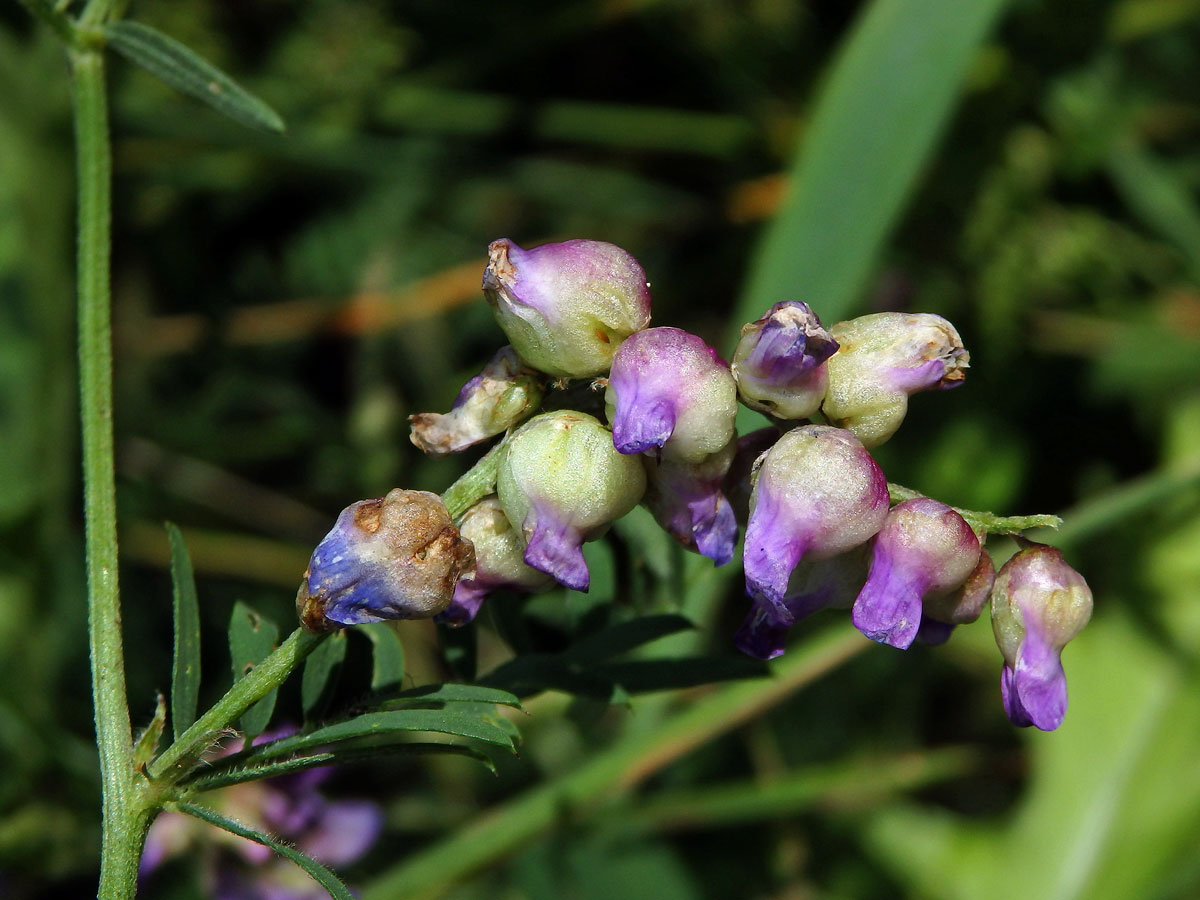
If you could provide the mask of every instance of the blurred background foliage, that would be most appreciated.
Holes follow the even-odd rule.
[[[686,558],[635,514],[589,550],[594,590],[496,601],[467,635],[412,622],[400,628],[411,683],[485,674],[517,653],[554,657],[600,629],[651,613],[681,613],[697,624],[577,679],[529,698],[521,758],[499,761],[498,778],[453,758],[343,770],[329,791],[385,805],[388,836],[346,875],[368,897],[551,898],[1179,898],[1200,896],[1200,79],[1200,4],[1191,0],[873,0],[595,0],[510,3],[332,0],[140,3],[130,13],[194,47],[271,103],[290,124],[284,137],[249,133],[114,59],[116,419],[128,667],[135,722],[146,722],[171,668],[167,519],[183,527],[199,579],[207,671],[229,671],[221,635],[239,598],[286,624],[308,553],[343,505],[397,485],[442,491],[471,460],[428,461],[408,443],[407,415],[442,409],[503,339],[478,291],[487,241],[599,238],[623,245],[642,261],[654,286],[654,323],[686,326],[728,353],[738,326],[781,298],[806,299],[827,322],[882,308],[939,312],[956,322],[973,357],[965,389],[914,400],[905,428],[877,454],[890,478],[964,507],[1066,515],[1059,542],[1097,595],[1094,623],[1065,653],[1072,707],[1057,734],[1017,732],[1004,719],[988,622],[960,629],[946,648],[898,653],[857,638],[845,617],[821,616],[798,632],[775,677],[679,691],[657,689],[748,672],[730,659],[730,638],[745,609],[738,576]],[[13,899],[87,895],[95,882],[98,800],[86,662],[73,352],[71,135],[64,54],[15,3],[0,7],[0,754],[0,893]],[[185,861],[145,886],[150,897],[200,897],[194,866]],[[340,694],[347,703],[367,689],[369,646],[353,635]],[[630,667],[639,657],[705,659],[691,669]],[[298,699],[284,691],[278,715],[298,717]],[[202,701],[228,686],[211,678]]]

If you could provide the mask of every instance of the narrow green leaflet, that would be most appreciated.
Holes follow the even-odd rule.
[[[491,704],[508,706],[518,709],[523,709],[518,697],[509,692],[486,686],[450,683],[427,685],[407,690],[386,700],[387,706],[397,706],[403,703],[435,703],[458,702]]]
[[[235,604],[229,625],[229,641],[234,682],[241,679],[274,649],[278,636],[277,626],[240,601]],[[240,720],[247,744],[265,729],[272,715],[276,700],[276,691],[272,691],[247,711]]]
[[[393,741],[374,740],[357,747],[353,742],[340,743],[330,750],[255,765],[233,766],[215,771],[201,770],[197,773],[200,777],[184,783],[199,791],[205,791],[250,781],[290,774],[318,767],[336,764],[342,765],[389,756],[403,755],[407,756],[430,755],[467,757],[480,762],[494,774],[496,770],[492,758],[474,747],[458,743],[414,742],[402,736]]]
[[[173,736],[176,740],[196,720],[201,669],[199,609],[192,565],[182,533],[176,525],[167,521],[166,526],[170,547],[170,567],[173,589],[174,643],[170,706]]]
[[[285,125],[281,117],[263,101],[247,91],[227,75],[180,42],[149,26],[131,21],[118,21],[105,26],[103,30],[108,44],[123,56],[181,92],[203,101],[218,111],[249,127],[274,132],[284,132]]]
[[[347,887],[332,871],[291,846],[225,817],[209,808],[186,802],[169,803],[169,807],[207,822],[235,835],[245,838],[267,847],[300,867],[309,875],[335,900],[355,900]]]
[[[359,630],[369,638],[372,644],[372,674],[371,687],[372,691],[379,691],[399,686],[403,681],[405,672],[403,647],[397,632],[389,623],[381,622],[375,624],[359,626]]]
[[[326,749],[339,742],[379,736],[383,737],[402,732],[433,732],[471,738],[513,749],[513,738],[504,730],[474,715],[442,710],[411,709],[370,713],[304,733],[258,746],[247,752],[230,759],[237,764],[252,760],[276,758],[285,755],[301,754],[314,749]]]
[[[520,696],[526,696],[548,690],[555,690],[610,703],[618,688],[612,681],[599,676],[593,672],[580,669],[557,656],[532,653],[517,657],[499,666],[481,679],[485,684],[511,692]]]
[[[627,652],[659,638],[696,627],[692,621],[680,615],[668,614],[641,617],[614,625],[579,641],[559,656],[563,659],[578,664],[597,662]]]
[[[337,680],[346,652],[347,642],[344,631],[334,634],[326,640],[305,660],[301,684],[301,697],[303,713],[306,720],[317,719],[323,713],[330,694],[336,686]]]

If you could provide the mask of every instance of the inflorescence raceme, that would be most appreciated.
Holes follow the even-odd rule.
[[[510,343],[464,386],[449,413],[412,415],[412,441],[428,454],[448,454],[507,434],[446,496],[395,489],[384,498],[351,504],[315,551],[297,599],[302,623],[313,631],[387,619],[435,617],[446,625],[466,625],[493,591],[537,592],[558,584],[585,591],[590,579],[581,544],[601,537],[611,523],[642,503],[677,542],[723,566],[734,557],[740,522],[745,527],[744,570],[750,609],[733,642],[745,653],[766,660],[784,653],[789,628],[818,609],[850,607],[853,625],[872,640],[898,648],[943,643],[956,625],[973,622],[990,599],[994,632],[1003,660],[1001,684],[1004,709],[1014,724],[1052,730],[1061,723],[1067,703],[1060,651],[1089,619],[1093,600],[1085,581],[1054,548],[1028,542],[997,572],[984,545],[988,532],[1016,532],[1011,522],[954,508],[890,484],[868,450],[887,441],[902,424],[911,394],[961,386],[970,358],[952,324],[933,314],[876,313],[825,328],[808,304],[784,300],[744,327],[729,364],[699,337],[674,327],[650,327],[650,294],[644,271],[631,255],[610,243],[577,239],[524,250],[505,238],[491,243],[482,289]],[[588,378],[602,393],[605,422],[583,410],[539,411],[550,387]],[[768,416],[773,426],[739,437],[734,426],[739,402]],[[467,481],[469,504],[457,510]]]

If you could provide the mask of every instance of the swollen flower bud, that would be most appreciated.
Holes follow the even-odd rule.
[[[1064,646],[1080,632],[1090,618],[1093,605],[1091,592],[1082,576],[1066,564],[1059,550],[1045,545],[1031,544],[1008,560],[996,576],[991,598],[993,631],[1004,660],[1001,683],[1005,711],[1012,722],[1020,726],[1033,725],[1044,731],[1055,730],[1063,720],[1067,704],[1066,678],[1061,662],[1061,652]]]
[[[461,578],[455,588],[451,604],[437,616],[437,621],[454,626],[460,626],[473,620],[484,600],[495,590],[509,590],[523,592],[534,592],[550,588],[555,582],[551,577],[528,566],[524,561],[525,544],[519,532],[513,528],[496,497],[491,495],[467,510],[460,521],[460,534],[474,544],[476,564],[474,574]]]
[[[547,573],[566,586],[583,591],[588,589],[589,575],[580,545],[603,534],[609,523],[631,511],[645,491],[645,475],[639,458],[620,454],[613,446],[612,433],[592,416],[566,410],[539,415],[520,427],[502,448],[497,477],[497,494],[507,517],[523,534],[526,544],[523,560],[535,569]]]
[[[738,526],[732,507],[722,491],[723,480],[734,459],[737,443],[733,439],[723,449],[696,463],[682,463],[643,457],[647,474],[647,490],[643,502],[663,528],[684,546],[713,560],[716,565],[723,565],[732,559],[738,535]]]
[[[792,571],[803,558],[819,559],[839,554],[867,541],[878,531],[887,516],[889,497],[885,475],[854,435],[847,431],[827,426],[808,425],[788,431],[761,457],[756,476],[745,539],[744,564],[748,593],[777,625],[790,626],[796,618],[787,608],[784,597]]]
[[[394,489],[381,499],[359,501],[347,507],[313,553],[297,597],[297,609],[305,629],[315,632],[331,630],[339,626],[395,619],[428,618],[442,611],[450,602],[457,581],[475,566],[472,543],[460,536],[439,496],[430,492]]]
[[[830,421],[854,432],[867,448],[882,444],[896,432],[905,417],[909,395],[920,391],[952,388],[963,382],[970,358],[957,332],[949,322],[937,315],[888,312],[863,316],[834,326],[832,332],[841,347],[828,361],[829,383],[822,409]]]
[[[587,377],[601,374],[608,370],[614,353],[625,338],[647,326],[650,316],[650,293],[643,269],[630,254],[613,244],[585,239],[547,244],[525,251],[507,238],[489,244],[489,262],[483,277],[483,289],[500,326],[519,355],[536,369],[559,377]]]
[[[948,594],[939,597],[926,594],[923,604],[922,617],[916,640],[927,645],[936,645],[946,642],[956,625],[972,623],[978,619],[991,593],[995,577],[994,563],[986,549],[982,549],[976,566],[962,586]]]
[[[813,561],[806,559],[798,564],[791,576],[783,603],[792,618],[791,622],[781,623],[771,604],[763,598],[757,598],[734,638],[735,647],[748,655],[766,661],[784,653],[788,633],[792,626],[816,612],[828,608],[850,608],[866,577],[867,565],[867,545],[863,544],[837,556]]]
[[[872,640],[905,649],[911,645],[921,623],[923,598],[947,594],[963,586],[978,564],[981,551],[979,540],[962,516],[950,507],[930,498],[916,498],[899,504],[891,510],[873,542],[873,552],[868,578],[854,603],[852,618],[855,627]]]
[[[727,364],[700,338],[678,328],[662,327],[643,331],[629,337],[614,356],[605,397],[607,415],[612,425],[614,445],[622,454],[653,452],[665,460],[696,463],[724,448],[734,436],[737,407],[736,385]]]
[[[449,414],[423,413],[410,416],[412,442],[426,453],[438,456],[458,452],[503,432],[535,411],[542,401],[543,385],[537,373],[523,364],[511,346],[505,346],[497,353],[480,374],[469,380],[460,391]]]
[[[810,417],[820,408],[828,383],[828,372],[824,363],[838,348],[838,344],[806,303],[786,301],[774,305],[762,318],[743,327],[731,364],[740,399],[749,407],[782,419],[801,419]]]

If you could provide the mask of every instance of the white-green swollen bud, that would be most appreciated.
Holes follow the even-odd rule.
[[[582,543],[601,536],[611,522],[629,512],[640,501],[645,489],[645,475],[639,457],[620,454],[613,445],[612,433],[593,416],[567,410],[541,414],[517,429],[503,447],[497,475],[497,492],[507,518],[522,531],[526,544],[523,561],[575,590],[587,590],[590,576],[581,549]]]
[[[848,429],[868,448],[882,444],[897,431],[907,412],[908,396],[920,391],[952,388],[962,384],[970,359],[954,326],[938,315],[888,312],[864,316],[835,325],[831,331],[840,348],[827,362],[829,382],[822,409],[832,424]]]
[[[1065,562],[1060,551],[1050,546],[1027,542],[1026,546],[1007,561],[996,575],[991,597],[993,633],[1004,660],[1001,683],[1003,705],[1011,721],[1018,726],[1033,725],[1042,730],[1053,730],[1061,724],[1067,707],[1066,680],[1060,657],[1063,647],[1080,633],[1091,617],[1093,606],[1092,594],[1084,578]]]
[[[505,346],[497,353],[480,374],[469,380],[460,391],[449,414],[421,413],[410,416],[412,442],[427,454],[438,456],[458,452],[499,434],[533,413],[541,403],[544,391],[541,377],[533,370],[524,365],[511,346]]]
[[[728,365],[699,337],[677,328],[657,327],[632,335],[614,356],[605,397],[606,412],[612,428],[615,447],[624,454],[649,453],[667,462],[697,463],[722,450],[734,436],[738,393]]]
[[[494,591],[507,590],[522,592],[534,592],[550,588],[555,582],[549,575],[534,569],[524,562],[525,542],[519,531],[512,526],[495,495],[480,500],[464,514],[459,525],[460,535],[473,543],[475,554],[475,569],[473,574],[460,579],[455,588],[452,603],[436,618],[440,622],[456,626],[465,624],[474,618],[484,600]]]
[[[489,262],[483,277],[483,291],[511,344],[525,361],[542,372],[561,377],[590,377],[608,372],[613,355],[626,337],[646,327],[650,318],[650,294],[644,271],[631,254],[608,242],[577,240],[547,244],[526,251],[506,238],[489,244]]]

